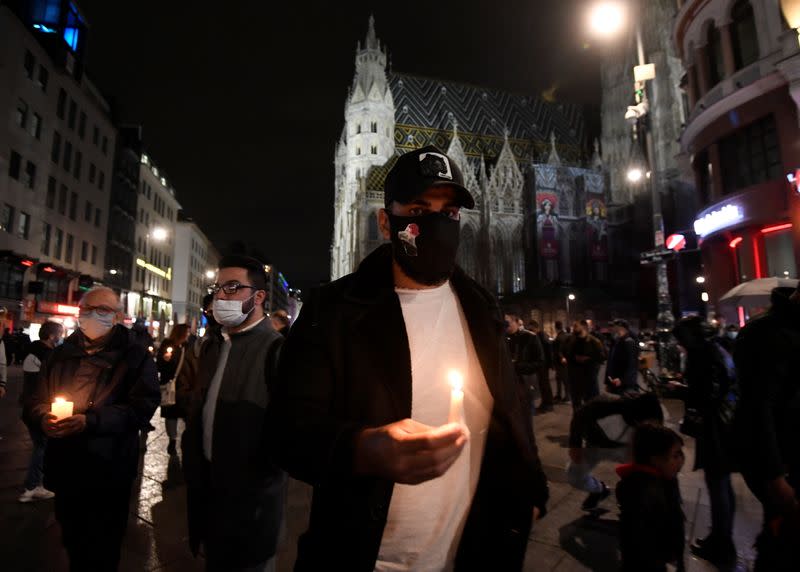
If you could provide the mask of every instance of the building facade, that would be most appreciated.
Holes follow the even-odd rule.
[[[789,28],[782,16],[778,1],[722,0],[687,0],[682,2],[673,27],[673,39],[687,72],[686,92],[690,112],[680,140],[682,147],[691,158],[701,210],[693,226],[702,240],[701,247],[710,301],[715,304],[730,288],[754,278],[777,277],[797,278],[800,255],[800,208],[796,187],[791,184],[800,163],[798,104],[800,100],[800,49],[797,32]],[[722,303],[718,308],[732,322],[743,322],[761,309],[745,305],[732,307]]]
[[[547,250],[548,264],[538,265],[538,246],[542,233],[534,229],[545,226],[544,237],[550,237],[558,216],[580,219],[582,225],[588,218],[605,218],[607,198],[603,178],[594,169],[581,167],[585,147],[583,109],[572,104],[547,102],[534,97],[388,71],[386,53],[376,36],[374,21],[371,17],[365,42],[357,48],[354,79],[345,104],[345,124],[335,151],[335,217],[331,256],[331,275],[333,280],[354,270],[362,259],[383,241],[378,231],[377,212],[383,205],[383,180],[399,154],[431,144],[445,150],[461,169],[476,200],[475,209],[463,211],[459,264],[489,289],[504,296],[525,290],[531,277],[536,282],[572,283],[571,261],[562,262],[573,249],[585,248],[571,242],[576,237],[570,224],[557,239],[567,245],[564,250]],[[578,205],[579,197],[567,191],[586,175],[592,178],[591,190],[596,191],[595,203]],[[574,167],[575,174],[552,180],[547,177],[563,167]],[[537,219],[539,211],[550,213]]]
[[[175,226],[174,255],[174,266],[172,276],[172,296],[173,320],[177,323],[185,323],[190,324],[192,331],[196,331],[201,323],[203,298],[208,292],[208,285],[213,282],[220,257],[215,247],[192,219],[185,216],[182,211],[178,215],[178,220]]]
[[[111,182],[116,135],[108,104],[83,71],[83,60],[90,31],[75,3],[32,0],[0,3],[0,108],[5,114],[0,130],[0,303],[10,307],[14,316],[22,323],[35,323],[50,319],[63,320],[71,330],[79,297],[94,284],[103,280]]]
[[[152,160],[148,154],[141,153],[139,170],[138,210],[135,229],[136,254],[131,271],[132,276],[131,291],[127,297],[126,308],[129,316],[144,319],[154,337],[167,334],[173,318],[172,289],[176,224],[180,205],[176,198],[175,191],[169,184],[165,174]]]

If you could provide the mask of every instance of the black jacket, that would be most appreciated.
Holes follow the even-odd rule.
[[[309,528],[299,541],[296,570],[323,570],[334,561],[339,569],[355,572],[373,570],[382,538],[394,485],[390,480],[353,475],[354,438],[360,430],[394,422],[411,416],[411,374],[409,344],[399,301],[393,286],[390,245],[380,247],[363,261],[357,272],[311,293],[284,346],[280,368],[281,385],[275,399],[273,420],[281,427],[280,459],[291,475],[315,486]],[[544,509],[549,492],[532,434],[528,431],[518,397],[515,374],[506,345],[502,318],[494,298],[458,269],[450,281],[459,298],[494,404],[480,478],[456,557],[456,569],[521,570],[534,506]]]
[[[684,569],[683,557],[685,541],[685,521],[677,479],[666,480],[650,467],[635,465],[622,465],[616,469],[622,479],[617,486],[616,495],[620,508],[620,547],[622,558],[621,572],[666,572],[666,563],[675,563],[680,571]]]
[[[545,362],[545,358],[542,346],[538,337],[532,333],[525,330],[520,330],[516,333],[507,335],[507,341],[514,368],[518,376],[530,375],[538,372]]]
[[[144,348],[132,342],[129,331],[119,324],[113,329],[106,348],[90,356],[83,350],[84,338],[80,330],[73,334],[59,347],[54,350],[39,379],[34,393],[26,406],[26,415],[32,422],[40,425],[56,396],[64,396],[74,403],[73,414],[86,414],[87,427],[83,433],[64,438],[49,438],[44,464],[45,485],[57,492],[62,487],[92,489],[133,479],[137,472],[139,456],[139,431],[147,426],[161,399],[155,366]]]
[[[620,394],[626,391],[635,390],[638,388],[638,360],[639,352],[638,341],[629,334],[624,337],[617,339],[614,343],[609,354],[606,375],[606,384],[609,392]],[[614,386],[609,382],[609,378],[614,379],[618,378],[623,383],[618,387]]]
[[[742,472],[758,481],[768,481],[788,473],[795,482],[800,482],[800,447],[797,442],[800,430],[800,304],[789,300],[792,289],[775,289],[772,296],[772,307],[767,314],[748,323],[738,336],[735,348],[735,359],[740,395],[735,423],[737,439],[740,444],[739,460]]]
[[[29,355],[26,359],[32,355],[40,362],[40,370],[36,372],[32,371],[24,371],[23,378],[23,387],[20,396],[20,405],[24,405],[29,402],[34,394],[39,377],[53,351],[53,349],[40,340],[36,340],[31,345]],[[23,408],[23,420],[25,420],[25,413]]]
[[[634,427],[644,421],[652,420],[663,421],[663,412],[657,397],[654,393],[643,393],[639,394],[628,394],[619,398],[604,396],[598,396],[585,403],[573,416],[570,426],[569,441],[569,448],[590,447],[612,447],[620,445],[608,437],[598,424],[599,420],[614,415],[620,415],[628,426]]]

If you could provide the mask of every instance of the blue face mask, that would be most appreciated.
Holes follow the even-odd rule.
[[[56,347],[60,346],[64,343],[64,339],[63,337],[59,337],[59,338],[55,340],[54,345]]]
[[[114,320],[115,316],[112,312],[104,315],[99,314],[95,309],[87,312],[81,311],[79,318],[79,322],[80,328],[84,335],[90,340],[95,340],[102,337],[108,333],[114,325]]]

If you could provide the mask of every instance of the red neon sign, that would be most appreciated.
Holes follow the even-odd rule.
[[[22,260],[20,263],[21,265],[26,267],[30,267],[34,265],[34,262],[31,260],[25,259],[27,260]]]
[[[53,267],[49,266],[45,267],[42,270],[47,273],[55,273],[56,271]]]
[[[743,241],[743,237],[735,237],[729,244],[729,248],[733,249],[737,248],[739,244]]]
[[[39,312],[53,314],[78,316],[80,312],[80,308],[78,306],[74,306],[52,302],[44,301],[37,301],[37,308]]]
[[[788,223],[784,224],[776,225],[768,227],[761,230],[761,234],[767,234],[778,231],[785,230],[792,228],[792,223]]]
[[[739,323],[740,327],[744,327],[746,325],[745,314],[744,308],[742,306],[738,306],[738,311]]]
[[[753,244],[754,259],[756,278],[762,278],[761,265],[759,246],[758,241],[754,239]]]

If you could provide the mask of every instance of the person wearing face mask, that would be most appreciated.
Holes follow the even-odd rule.
[[[40,424],[30,421],[25,414],[24,406],[31,398],[35,390],[40,371],[47,362],[52,353],[54,348],[63,342],[63,326],[57,322],[48,321],[41,326],[39,332],[39,339],[32,343],[30,350],[23,363],[23,389],[20,396],[20,403],[23,407],[22,419],[28,429],[33,447],[30,461],[24,484],[24,491],[19,498],[19,502],[26,503],[38,500],[46,500],[54,497],[54,493],[42,486],[44,456],[46,448],[46,438],[41,428]]]
[[[286,481],[285,473],[272,461],[275,435],[266,425],[266,408],[272,399],[278,358],[283,338],[272,326],[265,313],[268,283],[263,263],[250,257],[233,255],[224,257],[220,262],[215,284],[210,287],[214,294],[211,313],[219,328],[211,328],[200,348],[197,379],[186,417],[186,428],[181,441],[187,492],[190,547],[196,556],[203,545],[208,570],[250,570],[269,571],[275,569],[278,539],[282,523]]]
[[[44,461],[44,485],[55,493],[55,516],[61,527],[63,544],[69,557],[71,570],[117,570],[121,546],[127,524],[132,485],[137,473],[139,458],[139,433],[148,423],[160,401],[160,391],[154,362],[144,348],[134,342],[128,329],[121,324],[121,303],[115,291],[99,286],[86,293],[80,301],[79,329],[54,350],[41,372],[34,391],[25,408],[25,415],[30,422],[40,425],[48,440]],[[60,419],[51,413],[51,406],[57,397],[73,403],[72,415]]]
[[[353,572],[470,569],[521,570],[533,518],[545,510],[549,490],[517,386],[516,375],[505,340],[502,315],[494,298],[455,265],[460,233],[459,209],[475,207],[457,164],[432,145],[399,156],[384,181],[385,207],[376,214],[386,243],[371,253],[354,273],[312,292],[287,337],[280,363],[280,382],[272,408],[281,464],[291,475],[314,486],[309,528],[300,541],[295,571],[323,570],[335,561],[336,567]],[[455,392],[449,382],[462,382]]]

